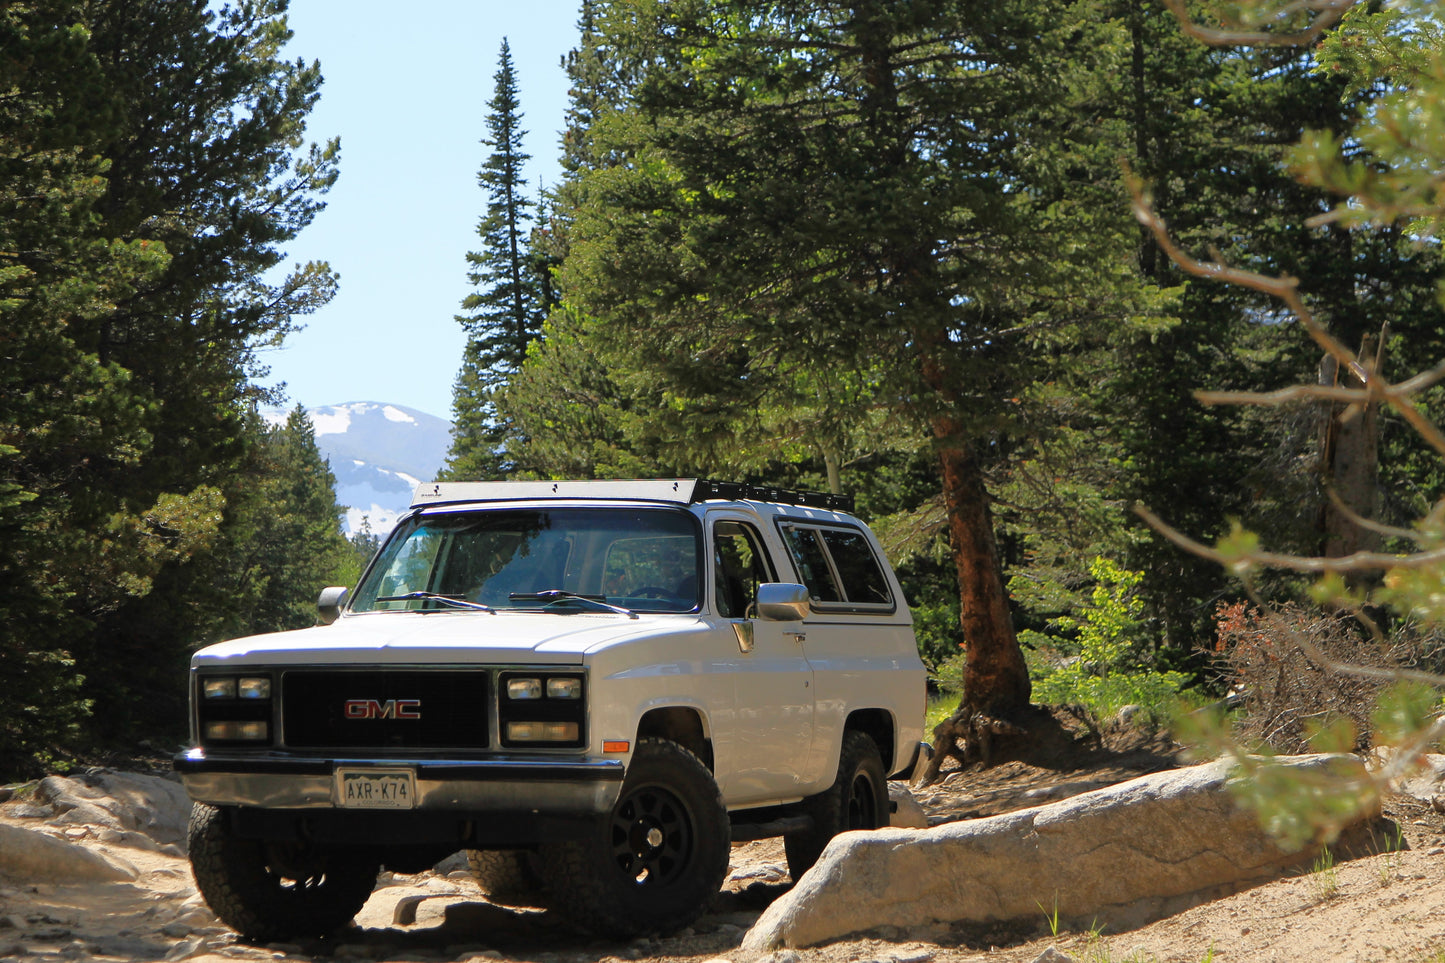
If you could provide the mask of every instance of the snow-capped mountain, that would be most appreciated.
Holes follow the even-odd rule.
[[[451,441],[449,421],[405,406],[370,402],[354,402],[308,409],[320,453],[328,459],[337,484],[337,501],[347,509],[343,525],[348,534],[360,530],[364,519],[374,533],[383,534],[391,529],[399,515],[409,506],[416,485],[434,478],[445,460]],[[268,417],[284,421],[287,412],[268,413]]]

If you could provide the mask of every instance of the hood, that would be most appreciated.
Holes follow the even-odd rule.
[[[192,656],[192,667],[223,663],[241,665],[473,663],[480,664],[523,662],[578,664],[589,653],[612,644],[697,630],[697,615],[641,615],[637,620],[608,613],[553,614],[530,612],[439,612],[380,612],[344,616],[331,625],[246,637],[205,647]]]

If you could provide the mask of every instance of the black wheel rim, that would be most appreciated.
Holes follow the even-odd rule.
[[[877,828],[877,805],[872,781],[866,773],[860,771],[854,775],[847,800],[847,810],[845,814],[844,828],[848,830]]]
[[[625,877],[639,887],[665,886],[685,874],[694,849],[694,832],[691,814],[679,798],[662,787],[650,786],[630,791],[615,807],[610,825],[611,845],[615,865]]]
[[[317,889],[325,883],[327,871],[326,860],[318,854],[296,844],[270,843],[264,849],[267,873],[275,886],[285,891],[303,892]]]

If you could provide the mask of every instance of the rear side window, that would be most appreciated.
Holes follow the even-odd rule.
[[[780,527],[800,577],[809,590],[812,601],[824,607],[861,608],[874,609],[882,607],[893,608],[893,601],[887,580],[867,538],[860,531],[851,528],[784,523]]]
[[[843,585],[847,601],[866,604],[891,604],[891,596],[885,578],[867,541],[859,531],[826,528],[818,530]]]

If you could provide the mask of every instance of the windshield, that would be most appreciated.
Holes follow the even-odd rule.
[[[425,513],[407,520],[391,535],[350,604],[353,612],[401,610],[439,611],[532,610],[595,612],[606,609],[587,602],[592,599],[636,612],[685,612],[698,609],[699,527],[690,513],[666,509],[628,508],[570,508],[562,509],[502,509]]]

